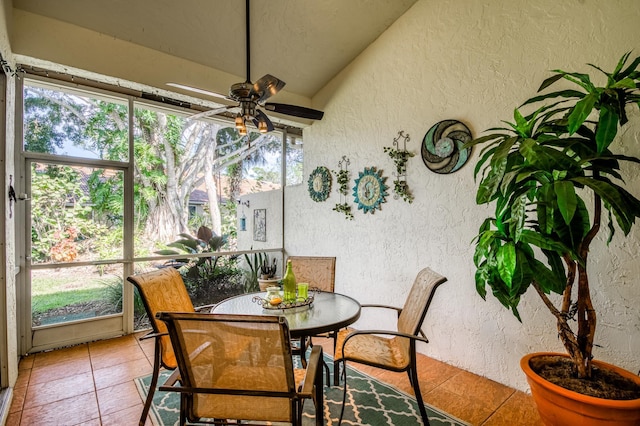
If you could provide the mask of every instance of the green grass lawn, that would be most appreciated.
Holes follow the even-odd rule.
[[[32,282],[32,313],[36,314],[63,307],[95,301],[106,301],[110,299],[111,286],[120,285],[121,281],[120,277],[113,277],[105,276],[98,278],[90,277],[80,274],[71,274],[64,276],[47,276],[33,277]]]

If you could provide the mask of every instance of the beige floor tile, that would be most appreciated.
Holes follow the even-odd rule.
[[[530,426],[540,426],[543,424],[536,407],[531,396],[517,390],[496,412],[492,414],[486,422],[481,426],[500,426],[507,425]]]
[[[481,425],[494,411],[487,407],[480,402],[476,400],[465,398],[456,393],[438,387],[428,393],[423,394],[423,398],[426,403],[438,408],[456,417],[473,425]]]
[[[92,357],[94,357],[109,354],[114,348],[119,350],[126,346],[138,346],[137,338],[133,335],[128,335],[111,339],[92,342],[88,343],[88,349]]]
[[[418,356],[417,365],[417,371],[420,383],[421,389],[423,393],[428,392],[463,371],[463,370],[426,356]]]
[[[90,361],[88,357],[82,359],[61,361],[55,364],[47,364],[40,367],[36,367],[31,370],[31,375],[29,381],[29,385],[44,383],[83,373],[90,373],[92,370]]]
[[[14,413],[23,410],[24,406],[25,396],[26,398],[27,386],[17,387],[13,389],[13,396],[10,408],[8,413]]]
[[[143,408],[143,404],[140,404],[109,414],[101,416],[102,422],[102,426],[114,426],[133,425],[137,425]],[[153,426],[153,425],[149,417],[147,419],[144,426]]]
[[[22,412],[20,410],[19,412],[15,412],[11,413],[7,416],[6,425],[9,426],[19,426],[20,424]]]
[[[91,372],[87,372],[55,380],[28,386],[24,406],[27,409],[51,403],[87,393],[94,393],[94,387],[93,378]]]
[[[114,413],[128,408],[132,406],[140,404],[142,400],[133,381],[128,381],[117,385],[97,390],[97,398],[101,416]]]
[[[20,360],[18,368],[19,370],[30,369],[33,367],[34,359],[35,361],[35,356],[33,355],[29,355],[24,357]]]
[[[77,361],[83,359],[88,359],[89,356],[87,343],[53,351],[41,352],[34,355],[33,367],[35,368],[58,363],[63,362]]]
[[[494,411],[508,399],[514,392],[514,390],[496,382],[462,370],[460,373],[452,377],[437,388],[438,391],[445,390],[455,394],[464,399],[472,400],[488,408],[489,410]]]
[[[25,409],[22,414],[21,425],[36,426],[93,424],[99,425],[99,413],[95,394],[92,392],[48,404]],[[94,422],[98,419],[98,423]]]
[[[93,356],[94,351],[90,349],[91,357],[91,364],[93,369],[96,370],[116,365],[125,362],[148,358],[138,344],[134,345],[126,345],[118,347],[112,347],[110,351]]]
[[[152,370],[152,367],[149,361],[145,358],[126,362],[116,365],[96,370],[94,370],[94,377],[96,389],[102,389],[126,382],[147,374],[151,374]]]
[[[18,375],[17,382],[16,380],[15,388],[19,388],[28,386],[32,370],[33,369],[22,369],[24,370],[19,370]]]

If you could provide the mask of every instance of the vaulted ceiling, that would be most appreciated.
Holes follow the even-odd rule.
[[[417,0],[252,0],[251,5],[251,78],[253,82],[267,72],[285,81],[285,90],[309,98],[325,85],[414,4]],[[245,81],[245,1],[240,0],[13,0],[14,8],[62,21],[197,63],[237,76],[239,81]]]

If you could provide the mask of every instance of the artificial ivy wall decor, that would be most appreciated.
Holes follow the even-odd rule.
[[[406,165],[409,158],[415,156],[415,154],[406,150],[406,145],[410,140],[409,134],[404,135],[404,131],[399,131],[398,136],[394,138],[392,147],[384,147],[384,152],[387,153],[394,162],[396,169],[394,173],[395,178],[394,182],[394,198],[396,199],[401,198],[408,203],[412,203],[414,198],[409,189],[406,178],[407,174],[407,170]]]
[[[443,174],[453,173],[458,170],[468,161],[471,148],[462,149],[463,144],[472,139],[471,133],[467,126],[456,120],[445,120],[437,123],[429,129],[424,138],[422,144],[421,152],[423,160],[428,169],[436,173]]]
[[[377,171],[375,167],[365,168],[364,171],[359,173],[359,176],[356,180],[353,189],[354,200],[358,205],[358,210],[362,209],[364,213],[375,213],[375,209],[380,209],[380,205],[386,201],[387,191],[388,187],[385,183],[386,178],[381,175],[382,171]]]
[[[338,162],[339,170],[334,172],[337,178],[336,181],[338,185],[337,191],[340,195],[340,202],[336,204],[333,210],[344,214],[346,219],[353,220],[353,215],[351,211],[351,205],[346,202],[346,198],[348,194],[348,188],[349,176],[348,165],[350,164],[350,160],[346,156],[342,156],[342,160]]]
[[[324,202],[328,197],[331,189],[332,179],[331,174],[328,168],[323,166],[318,166],[310,175],[308,181],[308,188],[310,196],[315,202]]]

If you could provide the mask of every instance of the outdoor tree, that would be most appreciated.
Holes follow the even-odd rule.
[[[219,235],[223,230],[215,175],[228,173],[232,187],[228,196],[232,201],[238,197],[241,181],[249,166],[264,163],[266,154],[279,152],[280,138],[271,134],[262,135],[252,132],[248,140],[239,136],[235,128],[208,121],[195,120],[139,106],[134,111],[134,171],[135,227],[150,243],[171,241],[180,233],[189,233],[189,198],[196,188],[204,188],[209,202],[206,210],[211,228]],[[73,149],[78,148],[96,158],[124,162],[128,157],[128,109],[126,104],[80,96],[66,92],[25,85],[24,143],[26,151],[74,155]],[[105,173],[94,171],[83,177],[94,214],[103,225],[120,224],[123,216],[124,175],[120,173]]]

